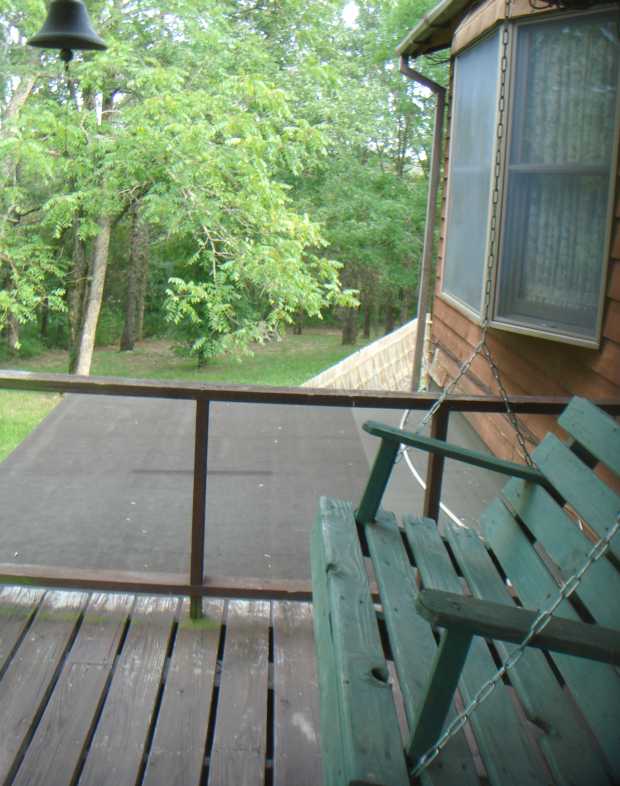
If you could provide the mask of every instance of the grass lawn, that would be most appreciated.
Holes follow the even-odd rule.
[[[229,357],[218,358],[204,368],[197,368],[195,360],[178,356],[167,340],[150,340],[143,342],[132,352],[121,353],[115,348],[100,348],[95,351],[91,373],[95,376],[110,376],[170,380],[282,386],[296,386],[342,359],[369,342],[363,339],[356,347],[341,346],[341,333],[337,330],[310,328],[301,335],[288,335],[280,341],[254,347],[254,356],[237,359]],[[0,462],[8,455],[53,408],[60,399],[58,395],[0,390]],[[2,367],[21,370],[64,373],[67,368],[67,353],[60,351],[51,351],[31,359],[5,362]]]

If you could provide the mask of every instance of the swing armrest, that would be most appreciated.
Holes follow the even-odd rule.
[[[417,612],[433,625],[466,634],[481,636],[485,638],[519,643],[525,639],[538,612],[438,590],[421,590],[416,601]],[[620,666],[620,631],[599,625],[553,617],[542,631],[533,638],[528,646],[554,651]]]
[[[483,468],[512,477],[516,477],[546,486],[547,482],[544,476],[539,470],[523,465],[495,458],[494,456],[463,448],[441,440],[425,437],[374,421],[368,421],[362,426],[365,431],[386,441],[405,445]]]

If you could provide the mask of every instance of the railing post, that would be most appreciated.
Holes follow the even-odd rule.
[[[209,416],[209,400],[196,399],[196,408],[193,495],[191,542],[190,551],[190,584],[192,589],[202,587],[204,580],[204,557],[205,535],[206,501],[207,467]],[[197,593],[191,595],[190,606],[190,615],[193,620],[202,617],[202,595]]]
[[[423,515],[437,521],[439,516],[444,462],[444,457],[436,454],[430,454],[427,463],[426,488],[423,509]],[[449,416],[450,411],[444,402],[433,416],[431,421],[430,436],[437,439],[445,440],[447,436]]]

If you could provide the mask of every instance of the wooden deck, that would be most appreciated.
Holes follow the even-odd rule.
[[[304,603],[280,601],[205,600],[206,617],[196,622],[189,621],[189,601],[176,598],[38,590],[8,587],[0,590],[0,783],[17,785],[142,786],[256,785],[320,786],[322,782],[318,732],[318,695],[315,670],[311,606]]]

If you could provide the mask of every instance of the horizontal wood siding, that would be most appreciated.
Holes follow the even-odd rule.
[[[620,400],[620,172],[617,180],[607,284],[604,308],[602,337],[599,349],[595,350],[495,329],[488,330],[487,341],[508,392],[517,395],[550,395],[559,396],[576,394],[589,398],[605,397]],[[431,376],[442,388],[453,379],[463,361],[469,357],[480,337],[480,326],[441,297],[442,273],[446,226],[446,190],[445,186],[442,197],[440,235],[432,331],[433,358]],[[488,447],[501,458],[518,461],[519,454],[512,429],[506,416],[466,415]],[[484,359],[478,357],[473,363],[467,377],[459,385],[458,392],[475,395],[497,394],[498,390],[490,368]],[[520,421],[532,446],[549,430],[561,431],[552,416],[523,416]],[[444,173],[448,171],[449,138],[447,138]]]

